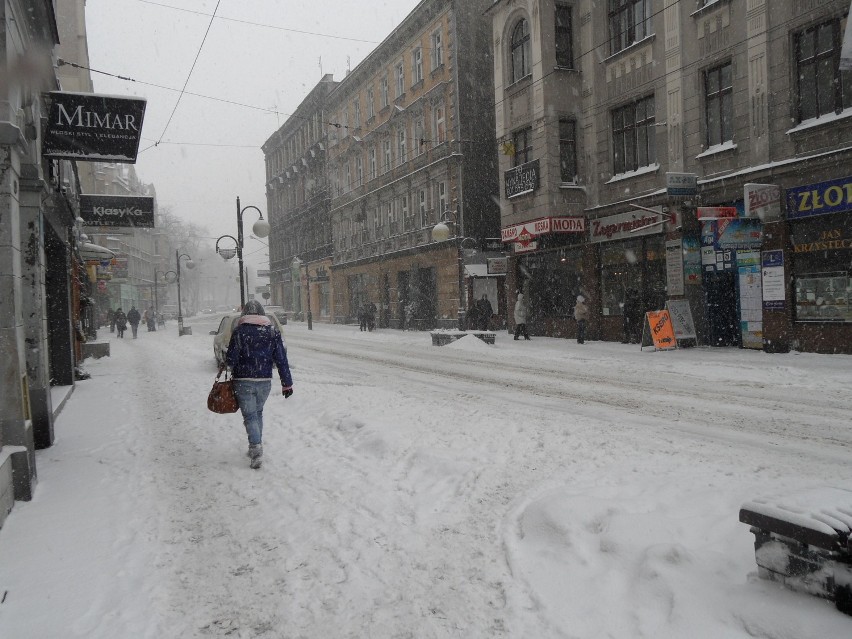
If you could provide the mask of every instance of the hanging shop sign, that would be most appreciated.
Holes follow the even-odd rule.
[[[665,176],[666,178],[666,191],[668,196],[692,196],[697,194],[697,174],[691,173],[685,173],[667,172]]]
[[[674,295],[679,296],[684,295],[684,274],[683,247],[680,239],[672,240],[666,242],[666,269],[667,291],[669,295]]]
[[[50,92],[50,105],[47,124],[43,137],[42,154],[49,157],[88,161],[104,161],[134,163],[137,156],[146,105],[145,99],[67,92]]]
[[[266,269],[257,269],[256,272],[256,276],[259,277],[270,277],[270,270]]]
[[[508,273],[508,257],[497,257],[495,258],[487,258],[487,274],[492,275],[504,275]]]
[[[154,198],[150,196],[85,195],[80,195],[80,216],[82,217],[84,226],[99,227],[121,227],[154,228]]]
[[[852,211],[852,176],[848,177],[790,189],[786,190],[787,215],[788,219],[798,219],[807,217]]]
[[[591,235],[590,242],[600,242],[630,238],[638,236],[660,233],[664,230],[664,224],[669,218],[663,214],[660,206],[650,209],[657,212],[644,211],[628,212],[589,221]]]
[[[506,199],[530,193],[538,188],[540,171],[539,164],[539,160],[534,160],[512,168],[504,173],[504,182]]]
[[[745,216],[751,218],[758,218],[765,222],[780,219],[781,201],[781,190],[780,186],[768,184],[746,183],[744,187]]]

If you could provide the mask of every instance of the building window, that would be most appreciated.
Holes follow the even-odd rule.
[[[412,86],[423,80],[423,69],[422,48],[418,46],[412,53]]]
[[[706,142],[708,147],[714,146],[733,139],[733,106],[732,67],[730,62],[722,66],[709,70],[705,74],[706,126],[707,131]]]
[[[795,35],[795,48],[798,85],[798,119],[802,121],[833,113],[839,113],[846,107],[852,106],[852,79],[847,72],[845,79],[839,68],[839,63],[842,35],[841,20],[834,20],[810,28]]]
[[[360,128],[361,124],[361,107],[360,102],[357,98],[353,103],[353,125],[355,129]]]
[[[352,191],[352,177],[351,164],[347,159],[345,167],[346,183],[346,192]]]
[[[512,33],[510,49],[511,53],[512,82],[516,82],[525,77],[531,73],[531,48],[529,26],[528,22],[522,19],[516,25]]]
[[[359,154],[355,159],[355,168],[356,182],[356,186],[361,186],[363,183],[363,165],[362,158]]]
[[[513,166],[518,166],[529,161],[532,154],[532,128],[530,127],[515,132],[513,135],[513,147],[514,151],[513,158]]]
[[[367,114],[368,120],[372,119],[375,115],[374,104],[374,90],[372,86],[367,90],[366,94]]]
[[[438,103],[433,108],[433,144],[442,144],[445,140],[446,136],[445,123],[445,108],[443,103]]]
[[[576,124],[574,120],[559,120],[559,144],[560,166],[560,177],[562,182],[575,182],[577,173],[576,158]]]
[[[397,158],[400,165],[406,161],[407,157],[406,130],[404,126],[400,126],[397,131]]]
[[[391,140],[386,138],[383,142],[383,149],[384,153],[383,158],[383,173],[387,173],[391,169],[392,163]]]
[[[555,33],[556,67],[569,68],[574,68],[573,59],[572,20],[571,7],[560,5],[556,5],[555,14]]]
[[[431,52],[430,56],[431,64],[431,71],[434,71],[443,64],[442,33],[440,29],[432,34],[430,43],[431,45]]]
[[[427,191],[425,188],[421,188],[418,193],[419,202],[419,206],[420,228],[427,228],[430,224],[430,217],[428,209],[427,195]]]
[[[380,89],[381,107],[383,108],[389,106],[389,83],[387,75],[384,75],[380,81]]]
[[[654,124],[655,114],[654,97],[650,96],[613,111],[612,119],[613,125],[613,166],[615,174],[620,174],[635,170],[644,166],[648,166],[656,161],[655,148],[655,133]]]
[[[404,65],[401,60],[396,66],[395,71],[396,93],[395,98],[400,98],[404,95],[405,87],[404,69]]]
[[[412,230],[414,225],[414,218],[413,211],[410,206],[409,195],[403,195],[401,199],[401,212],[405,229],[406,230]]]
[[[647,37],[651,34],[651,14],[652,4],[651,0],[609,0],[609,20],[611,52],[612,55]]]
[[[380,237],[381,221],[380,210],[380,206],[377,205],[373,211],[373,219],[374,237]]]
[[[436,191],[437,211],[438,215],[442,214],[446,211],[447,207],[446,188],[446,182],[441,181],[436,184]]]
[[[369,150],[369,175],[371,179],[377,178],[377,152],[375,146],[371,146]]]
[[[425,142],[425,124],[423,115],[421,114],[416,117],[414,124],[414,137],[412,149],[414,158],[418,156],[422,153]]]

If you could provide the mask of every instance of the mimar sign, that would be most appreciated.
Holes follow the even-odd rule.
[[[122,162],[134,163],[137,156],[146,103],[144,99],[66,92],[51,92],[48,120],[43,140],[43,155],[51,157],[80,160]]]
[[[154,206],[153,197],[146,196],[80,195],[80,212],[84,226],[97,227],[131,227],[154,228]]]

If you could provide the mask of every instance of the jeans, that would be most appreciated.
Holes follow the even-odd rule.
[[[234,389],[243,418],[245,427],[250,445],[261,444],[263,427],[262,418],[264,405],[270,393],[271,387],[271,380],[257,381],[234,379]]]

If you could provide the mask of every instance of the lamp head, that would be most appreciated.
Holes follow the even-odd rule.
[[[191,269],[189,270],[194,269],[195,265],[195,264],[190,258],[185,264],[186,268]]]
[[[431,233],[433,241],[439,242],[447,240],[450,236],[450,231],[449,227],[446,223],[442,221],[434,226]]]
[[[270,225],[265,219],[261,218],[255,222],[252,228],[253,234],[260,238],[264,238],[268,236],[270,231]]]
[[[236,247],[232,248],[219,248],[218,251],[219,255],[226,261],[231,259],[236,256]]]

